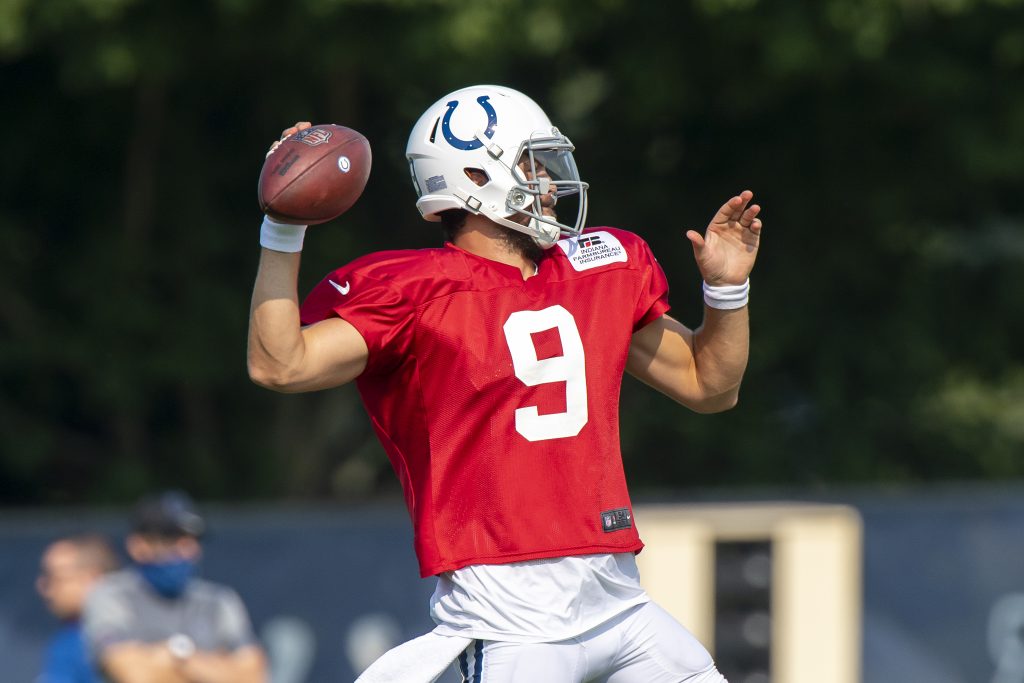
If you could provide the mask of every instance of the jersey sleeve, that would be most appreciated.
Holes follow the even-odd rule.
[[[74,683],[93,680],[90,663],[84,651],[80,632],[77,627],[64,627],[50,642],[45,653],[42,671],[35,683]]]
[[[137,631],[132,610],[122,594],[114,588],[109,580],[103,580],[90,593],[86,601],[81,624],[82,635],[87,653],[92,661],[99,661],[104,649],[113,644],[134,640]]]
[[[634,313],[633,331],[636,332],[661,316],[669,310],[670,306],[668,302],[668,283],[664,272],[647,243],[641,239],[637,238],[637,250],[638,266],[642,274],[641,285]]]
[[[256,640],[248,613],[241,598],[233,589],[222,587],[222,592],[219,598],[219,606],[217,623],[218,635],[219,640],[227,650],[232,651],[242,647],[256,644]]]
[[[316,285],[301,305],[300,314],[302,325],[309,325],[333,317],[338,317],[353,325],[363,338],[369,352],[367,372],[379,372],[394,366],[404,357],[408,347],[415,307],[392,281],[374,277],[355,263],[334,271]]]

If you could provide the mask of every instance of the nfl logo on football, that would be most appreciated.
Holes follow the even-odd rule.
[[[315,147],[328,141],[332,135],[332,131],[327,130],[320,128],[309,128],[298,132],[295,136],[296,140],[300,141],[310,146]]]

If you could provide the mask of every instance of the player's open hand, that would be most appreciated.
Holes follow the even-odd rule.
[[[301,122],[297,122],[292,126],[283,130],[280,138],[271,145],[266,155],[269,157],[285,139],[300,131],[311,127],[311,122],[305,121]]]
[[[746,281],[754,264],[759,246],[762,223],[758,216],[761,206],[751,203],[753,192],[746,190],[727,201],[716,213],[703,236],[691,229],[685,234],[692,244],[698,266],[705,281],[711,286],[740,285]]]

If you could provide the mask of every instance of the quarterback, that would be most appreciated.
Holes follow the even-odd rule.
[[[438,577],[430,608],[436,627],[426,650],[448,663],[457,656],[464,681],[503,683],[519,681],[712,683],[723,681],[706,649],[643,592],[634,557],[643,545],[634,524],[619,445],[619,392],[624,371],[699,414],[734,407],[749,351],[747,295],[762,226],[751,192],[743,191],[721,206],[704,233],[687,231],[705,287],[704,319],[695,331],[668,316],[667,279],[647,244],[633,233],[611,227],[586,227],[588,185],[579,178],[571,143],[531,98],[508,88],[486,85],[455,90],[429,107],[412,129],[406,151],[423,218],[442,223],[449,240],[440,248],[372,253],[330,272],[300,304],[296,285],[305,228],[265,220],[249,325],[248,366],[252,381],[279,392],[320,390],[355,381],[379,438],[404,489],[421,575]],[[418,669],[398,655],[380,664],[391,673],[364,673],[364,680],[432,680],[440,671]],[[302,122],[284,131],[287,136],[310,125]]]

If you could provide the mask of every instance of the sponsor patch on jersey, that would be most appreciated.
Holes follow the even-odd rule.
[[[575,238],[560,240],[558,245],[566,255],[572,266],[577,271],[582,271],[612,263],[627,261],[627,252],[616,237],[606,231],[598,231],[581,235]]]
[[[630,510],[627,508],[621,508],[601,512],[601,522],[603,531],[607,533],[632,527],[632,519]]]

